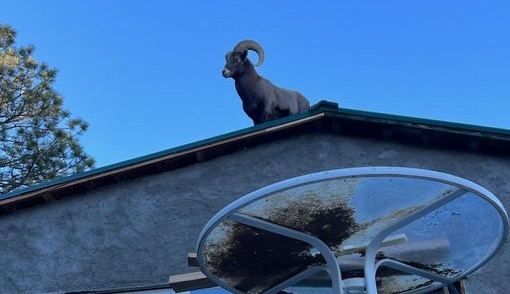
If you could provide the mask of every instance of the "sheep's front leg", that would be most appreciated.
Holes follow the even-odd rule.
[[[262,114],[260,119],[261,123],[266,122],[272,119],[271,113],[269,111],[265,110]]]

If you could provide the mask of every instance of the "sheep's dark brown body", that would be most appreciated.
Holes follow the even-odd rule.
[[[262,64],[264,57],[264,53],[261,47],[253,41],[242,41],[236,46],[232,52],[228,52],[226,56],[226,64],[222,74],[226,78],[234,78],[237,92],[242,101],[244,111],[253,121],[255,125],[271,120],[284,117],[295,114],[308,111],[310,107],[307,99],[301,94],[295,91],[286,89],[276,86],[266,79],[260,76],[255,70],[254,66],[247,57],[248,49],[253,50],[259,54],[259,61],[258,65]]]

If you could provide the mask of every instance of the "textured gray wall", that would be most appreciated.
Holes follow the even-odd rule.
[[[450,173],[473,181],[485,187],[499,197],[508,209],[510,198],[510,157],[492,157],[473,153],[430,149],[379,141],[322,134],[309,134],[277,141],[176,170],[105,187],[83,194],[23,210],[0,218],[0,293],[35,293],[121,287],[167,282],[169,275],[198,270],[187,266],[187,252],[193,252],[199,232],[210,217],[227,204],[241,196],[263,186],[295,176],[331,169],[365,166],[399,166],[429,169]],[[510,287],[509,247],[505,245],[503,252],[485,267],[470,277],[467,284],[469,293],[505,293]]]

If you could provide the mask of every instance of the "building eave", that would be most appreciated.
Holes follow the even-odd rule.
[[[155,153],[69,176],[60,178],[41,184],[11,192],[0,196],[0,215],[42,203],[54,201],[63,197],[142,176],[164,172],[200,162],[240,150],[296,134],[311,132],[322,132],[381,139],[441,148],[450,148],[467,150],[471,152],[488,152],[494,155],[499,154],[506,156],[510,155],[510,130],[410,117],[339,108],[336,103],[321,101],[308,112],[273,121]]]

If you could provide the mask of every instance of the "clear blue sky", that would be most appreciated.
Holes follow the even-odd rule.
[[[65,97],[65,108],[90,123],[90,130],[80,139],[86,151],[97,160],[97,168],[250,126],[252,122],[243,112],[232,80],[221,77],[225,54],[241,39],[257,40],[266,50],[266,63],[258,69],[260,74],[281,86],[300,90],[313,104],[323,99],[338,102],[340,107],[510,129],[510,1],[456,1],[434,0],[370,1],[210,1],[116,0],[46,1],[0,0],[0,23],[11,24],[18,32],[17,45],[33,44],[36,48],[35,57],[60,70],[55,88]]]

